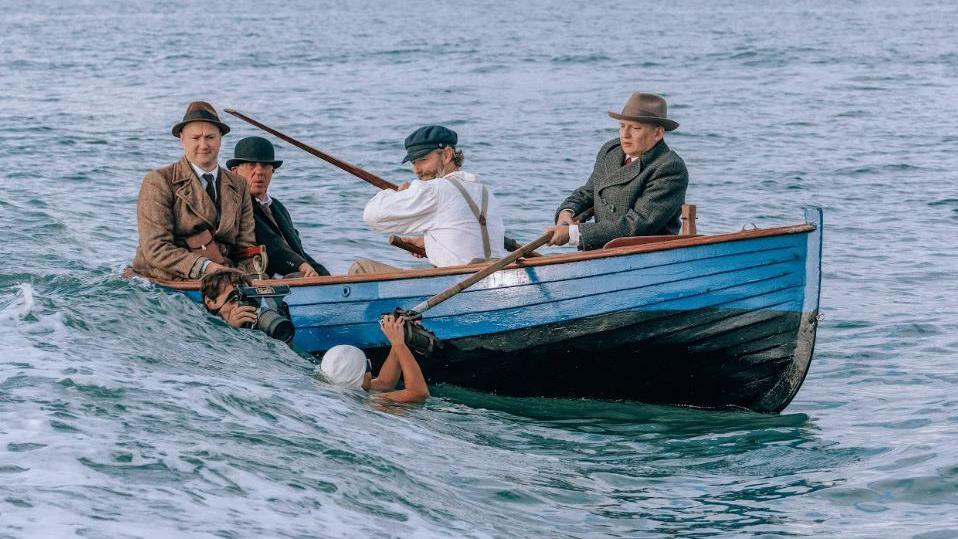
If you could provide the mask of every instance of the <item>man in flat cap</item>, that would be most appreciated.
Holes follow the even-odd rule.
[[[433,125],[417,129],[405,139],[406,156],[402,162],[411,162],[415,173],[419,179],[400,186],[398,191],[384,190],[373,197],[365,207],[363,218],[370,227],[383,232],[417,236],[414,241],[425,250],[427,259],[433,266],[442,267],[468,264],[479,259],[497,258],[504,255],[504,227],[499,204],[487,186],[479,182],[476,175],[460,170],[464,159],[463,152],[455,147],[459,139],[455,132],[445,127]],[[400,270],[391,266],[367,259],[360,259],[351,266],[349,273],[380,273]]]
[[[233,159],[227,160],[226,167],[246,181],[252,200],[256,239],[257,243],[265,246],[267,253],[267,261],[266,274],[270,276],[289,277],[314,277],[329,275],[325,267],[316,261],[304,251],[299,235],[286,208],[278,199],[271,197],[269,189],[274,172],[283,164],[283,160],[276,160],[273,144],[263,137],[252,136],[241,139],[235,146]]]
[[[246,183],[241,177],[219,167],[217,159],[222,136],[229,132],[229,127],[220,120],[214,108],[206,102],[193,102],[188,107],[182,121],[173,126],[171,134],[179,139],[185,155],[177,162],[147,173],[143,180],[137,202],[137,223],[139,242],[132,268],[139,274],[166,280],[199,279],[204,274],[236,266],[248,271],[248,263],[238,263],[244,249],[255,245],[255,227],[251,202]]]
[[[586,184],[574,191],[556,210],[555,226],[545,229],[554,233],[549,245],[574,244],[581,250],[599,249],[614,238],[632,236],[678,234],[681,228],[681,210],[688,183],[688,174],[684,161],[664,142],[664,133],[678,128],[678,123],[668,118],[666,100],[658,95],[635,92],[628,100],[621,113],[608,112],[612,118],[619,120],[619,137],[605,143],[600,149],[591,175]],[[595,223],[577,223],[574,217],[594,207]]]

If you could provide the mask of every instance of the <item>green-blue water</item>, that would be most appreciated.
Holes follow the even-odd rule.
[[[467,4],[454,2],[15,3],[0,0],[0,516],[0,537],[12,537],[607,536],[710,535],[958,536],[958,451],[956,234],[958,230],[958,57],[953,36],[958,7],[943,1],[758,3],[736,0],[644,4],[549,2]],[[689,166],[700,231],[709,233],[800,222],[802,204],[826,208],[822,321],[810,374],[793,404],[780,416],[598,402],[506,399],[444,386],[425,407],[384,411],[359,396],[344,395],[311,378],[310,362],[259,334],[228,330],[184,299],[120,277],[135,248],[135,198],[143,173],[179,158],[179,144],[168,132],[194,98],[238,109],[397,182],[413,177],[401,164],[403,138],[420,124],[443,123],[458,130],[468,169],[484,177],[506,208],[510,235],[531,239],[548,224],[556,204],[589,175],[598,145],[616,134],[606,110],[617,110],[634,89],[665,94],[681,127],[667,139]],[[364,227],[360,213],[374,189],[285,144],[276,144],[284,165],[274,177],[273,194],[291,209],[308,249],[333,271],[342,272],[359,255],[407,265],[414,263]],[[221,164],[239,138],[259,132],[230,118]]]

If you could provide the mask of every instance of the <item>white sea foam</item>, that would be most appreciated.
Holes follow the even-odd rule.
[[[0,320],[9,320],[22,319],[32,312],[35,306],[34,291],[33,286],[29,283],[19,283],[17,286],[18,290],[16,296],[12,302],[0,309]]]

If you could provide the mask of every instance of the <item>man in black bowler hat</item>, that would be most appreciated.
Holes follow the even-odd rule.
[[[137,225],[139,244],[132,264],[135,272],[155,278],[170,280],[198,279],[203,275],[234,266],[248,272],[251,264],[242,259],[244,250],[255,245],[255,227],[251,202],[245,180],[218,166],[218,154],[222,138],[231,128],[221,121],[210,103],[199,101],[190,103],[182,120],[173,126],[172,134],[180,140],[184,155],[178,162],[150,172],[144,177],[137,200]]]
[[[271,197],[269,190],[274,171],[282,165],[283,161],[275,159],[274,146],[266,139],[255,135],[240,140],[235,146],[234,157],[226,162],[227,168],[245,179],[253,202],[253,209],[257,242],[266,247],[268,264],[265,272],[271,276],[300,277],[315,277],[329,275],[325,267],[309,256],[304,250],[298,233],[286,208],[278,199]]]

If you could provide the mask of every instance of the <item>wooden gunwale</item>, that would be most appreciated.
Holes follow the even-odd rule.
[[[522,259],[504,269],[544,266],[563,263],[660,251],[777,236],[805,233],[815,230],[815,224],[806,224],[751,230],[721,234],[690,237],[676,236],[674,240],[622,247],[544,256]],[[255,281],[262,284],[285,284],[291,287],[340,284],[375,281],[380,281],[437,276],[468,274],[473,273],[487,266],[487,264],[473,264],[441,268],[428,268],[407,270],[399,272],[373,274],[328,276],[309,278]],[[174,281],[150,278],[149,280],[168,288],[179,290],[199,290],[199,281]]]

